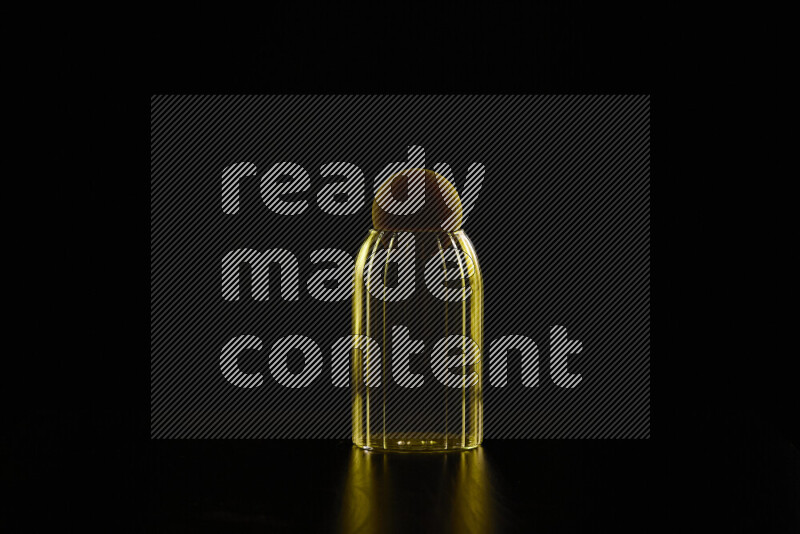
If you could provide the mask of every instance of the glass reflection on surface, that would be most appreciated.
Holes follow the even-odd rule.
[[[493,507],[490,493],[492,485],[489,466],[482,448],[467,451],[441,454],[425,453],[411,453],[389,454],[369,452],[355,447],[351,450],[347,475],[343,487],[339,526],[339,533],[354,533],[430,532],[439,533],[492,533]]]

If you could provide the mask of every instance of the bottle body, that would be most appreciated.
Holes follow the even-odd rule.
[[[408,232],[372,229],[369,233],[356,258],[352,332],[354,343],[351,353],[352,420],[354,445],[368,449],[394,451],[431,451],[462,450],[476,447],[482,442],[483,316],[483,288],[481,272],[473,246],[463,231]]]

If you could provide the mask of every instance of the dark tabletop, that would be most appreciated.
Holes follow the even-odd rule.
[[[459,532],[572,532],[600,524],[626,523],[627,509],[649,514],[653,508],[649,442],[597,442],[588,447],[581,442],[488,440],[480,449],[458,453],[372,453],[356,448],[346,441],[157,442],[153,446],[158,449],[152,460],[151,527],[156,532],[331,532]]]
[[[760,431],[744,431],[737,441],[693,443],[694,459],[684,456],[686,450],[671,451],[650,441],[561,441],[487,440],[481,448],[469,452],[440,454],[386,454],[365,452],[344,441],[175,441],[151,442],[147,469],[150,479],[146,528],[150,532],[404,532],[429,533],[508,532],[594,532],[645,531],[672,522],[685,528],[715,528],[739,532],[793,532],[798,524],[800,463],[797,451],[789,442]]]
[[[533,533],[649,531],[791,533],[800,531],[800,454],[787,435],[754,412],[739,412],[698,421],[699,425],[657,433],[659,437],[648,440],[486,440],[481,448],[463,453],[380,454],[364,452],[344,440],[147,440],[147,422],[104,409],[64,412],[41,411],[16,418],[11,442],[0,440],[3,482],[10,481],[12,499],[2,499],[3,519],[12,526],[1,531],[30,531],[34,523],[99,527],[105,532],[189,533],[220,532],[299,533],[336,532],[424,533],[515,532]],[[27,503],[27,508],[16,505],[14,496]]]

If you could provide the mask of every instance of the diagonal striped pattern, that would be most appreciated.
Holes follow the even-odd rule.
[[[370,206],[377,177],[395,162],[408,162],[409,146],[425,147],[425,166],[452,180],[465,199],[465,229],[476,248],[485,283],[484,436],[491,438],[650,438],[650,98],[646,96],[154,96],[151,101],[151,436],[155,438],[350,438],[350,388],[335,385],[345,371],[335,367],[334,346],[350,333],[351,311],[334,264],[353,259],[371,224]],[[470,171],[481,179],[478,195],[464,194]],[[492,369],[492,340],[505,357],[505,368]],[[425,291],[424,266],[417,272],[416,291]],[[431,368],[408,370],[435,381]],[[503,388],[492,385],[494,377],[506,379]]]

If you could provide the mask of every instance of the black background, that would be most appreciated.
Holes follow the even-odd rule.
[[[653,93],[655,71],[671,75],[654,43],[670,44],[682,36],[662,36],[653,13],[633,9],[552,3],[549,17],[491,6],[465,13],[462,5],[440,14],[397,5],[386,12],[365,13],[352,8],[343,19],[340,6],[297,13],[281,6],[258,12],[201,8],[183,13],[155,13],[144,26],[132,61],[92,41],[92,81],[110,64],[119,70],[100,77],[101,92],[90,111],[72,105],[67,86],[57,105],[64,124],[97,121],[94,150],[102,154],[101,171],[84,173],[79,185],[62,181],[55,193],[75,188],[90,207],[49,228],[51,247],[62,253],[59,278],[69,280],[58,303],[41,298],[36,317],[57,320],[62,326],[34,339],[52,343],[35,392],[7,399],[9,439],[3,439],[3,470],[19,496],[35,505],[29,510],[6,500],[4,518],[11,526],[45,522],[133,532],[254,531],[326,531],[350,450],[346,443],[263,441],[149,442],[149,347],[145,347],[145,168],[141,137],[123,124],[142,124],[151,93],[407,92],[426,93]],[[755,228],[764,207],[733,198],[732,185],[708,163],[653,175],[656,321],[654,436],[649,441],[487,442],[484,447],[498,474],[497,508],[505,514],[496,531],[569,531],[653,530],[666,521],[689,531],[698,526],[732,532],[797,532],[798,523],[798,427],[787,363],[791,354],[781,273],[769,266],[770,241]],[[71,126],[58,131],[55,153],[59,160],[88,152],[83,142],[71,145]],[[688,104],[698,117],[711,98],[703,91]],[[676,145],[673,155],[703,149],[699,140]],[[657,102],[694,90],[681,82]],[[655,159],[668,168],[667,141]],[[270,529],[251,517],[261,514],[274,521]],[[85,91],[87,79],[76,80],[75,92]],[[240,521],[218,511],[239,512]],[[715,126],[698,119],[710,133]]]

